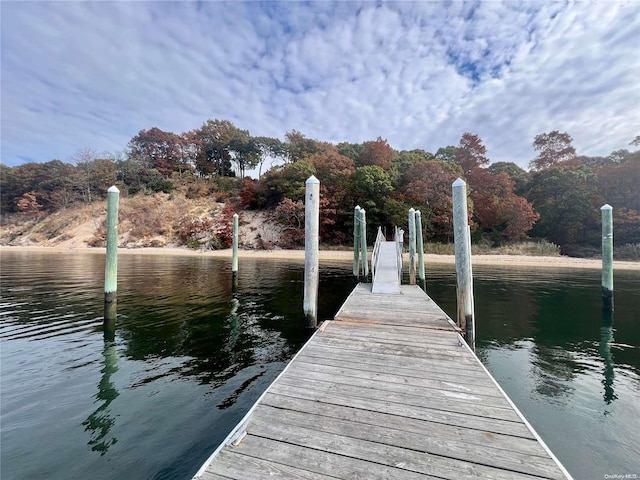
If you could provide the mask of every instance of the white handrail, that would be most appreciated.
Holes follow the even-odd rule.
[[[373,250],[372,255],[371,261],[372,279],[374,281],[376,273],[377,273],[379,256],[380,246],[381,242],[385,240],[381,227],[378,227],[378,230]]]

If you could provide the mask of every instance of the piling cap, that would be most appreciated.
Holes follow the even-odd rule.
[[[318,184],[321,182],[313,175],[306,180],[306,184]]]
[[[466,182],[460,178],[457,178],[457,180],[453,182],[452,186],[454,187],[465,186],[466,184]]]
[[[108,189],[108,193],[118,193],[120,192],[118,188],[114,185]]]
[[[610,204],[606,204],[600,208],[602,209],[600,210],[612,210],[612,206],[608,205]]]

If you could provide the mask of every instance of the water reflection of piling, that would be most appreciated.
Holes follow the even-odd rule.
[[[613,312],[604,310],[602,317],[602,322],[600,330],[599,354],[603,358],[605,366],[604,371],[604,377],[602,381],[604,389],[604,393],[603,397],[606,404],[609,404],[617,398],[615,394],[613,386],[615,377],[614,366],[611,350],[611,345],[614,341],[612,328],[613,324]]]
[[[98,392],[95,397],[97,401],[101,402],[100,406],[82,423],[86,431],[90,432],[91,438],[88,443],[92,451],[98,452],[102,455],[106,454],[109,448],[117,442],[116,437],[107,438],[111,429],[115,423],[115,418],[109,415],[108,408],[112,401],[120,395],[110,377],[118,371],[117,364],[118,358],[115,341],[107,340],[107,331],[105,327],[105,346],[103,352],[103,367],[101,371],[102,376],[98,385]]]
[[[231,309],[227,318],[227,322],[229,329],[228,337],[225,343],[225,349],[228,353],[231,362],[235,363],[239,354],[236,346],[241,335],[240,320],[238,309],[240,303],[238,299],[234,297],[231,301]]]
[[[117,312],[117,301],[111,302],[105,302],[104,313],[103,329],[104,337],[105,341],[112,341],[115,339],[115,335]]]

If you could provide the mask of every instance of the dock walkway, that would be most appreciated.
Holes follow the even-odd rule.
[[[322,479],[447,479],[472,478],[495,479],[560,479],[571,478],[463,341],[449,317],[417,286],[401,286],[398,294],[374,294],[371,284],[359,284],[350,295],[333,321],[326,322],[304,346],[229,437],[209,459],[194,478],[207,479],[252,479],[271,478]]]
[[[382,241],[379,246],[380,250],[379,259],[375,268],[375,274],[373,278],[372,293],[400,293],[400,281],[398,268],[397,249],[397,243],[394,241]]]

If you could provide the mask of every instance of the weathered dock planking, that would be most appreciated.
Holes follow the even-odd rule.
[[[194,477],[201,479],[237,479],[284,478],[309,479],[427,479],[431,478],[532,479],[560,479],[571,478],[463,341],[449,317],[417,286],[401,286],[399,294],[373,294],[370,284],[358,284],[341,308],[334,321],[326,322],[305,345],[232,433]]]

